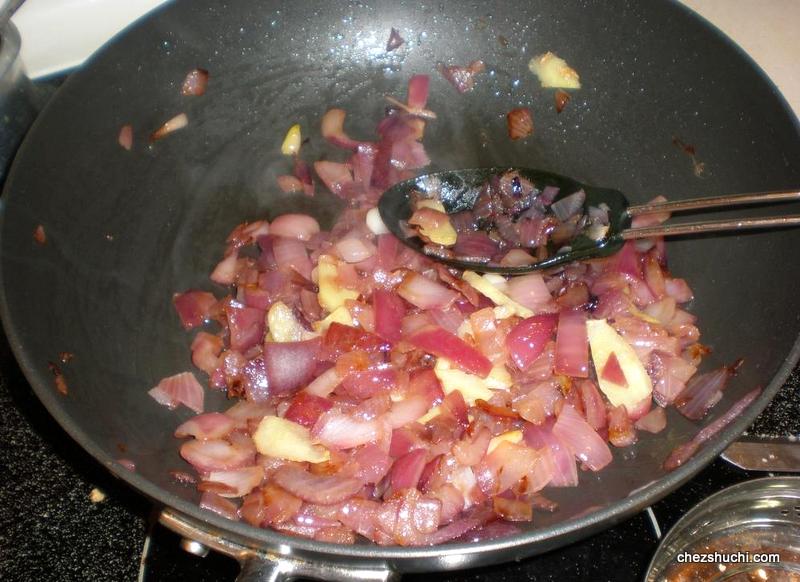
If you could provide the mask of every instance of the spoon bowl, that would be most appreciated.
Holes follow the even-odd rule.
[[[571,178],[550,172],[530,168],[508,167],[491,167],[453,170],[427,174],[398,183],[385,191],[378,203],[379,213],[388,230],[406,245],[436,261],[459,269],[513,275],[546,269],[577,261],[610,256],[619,251],[627,240],[650,237],[708,233],[721,231],[800,226],[800,215],[719,220],[631,228],[632,216],[666,212],[692,211],[708,208],[800,200],[800,191],[795,190],[710,197],[671,202],[658,202],[635,206],[630,204],[624,194],[617,190],[585,184]],[[439,200],[448,214],[472,210],[484,186],[492,178],[508,172],[515,172],[530,181],[538,195],[548,186],[558,188],[558,192],[551,204],[581,190],[585,193],[582,214],[587,214],[590,207],[598,208],[603,204],[608,207],[608,228],[603,238],[597,240],[581,233],[571,238],[568,245],[547,243],[547,257],[529,265],[509,266],[439,256],[425,252],[425,243],[407,224],[415,210],[412,205],[415,194]]]
[[[429,194],[436,193],[448,214],[472,209],[483,185],[493,177],[513,170],[528,180],[540,191],[549,186],[560,188],[554,202],[582,189],[586,194],[583,209],[605,203],[609,208],[609,235],[598,242],[580,234],[571,240],[569,252],[556,253],[556,249],[549,248],[550,257],[530,265],[511,267],[430,256],[434,260],[459,269],[507,274],[520,274],[550,268],[575,261],[612,255],[622,248],[624,240],[620,233],[629,226],[631,219],[627,211],[629,203],[621,191],[581,183],[571,178],[545,171],[527,168],[490,167],[442,171],[423,175],[395,184],[383,194],[378,204],[380,215],[387,228],[404,244],[424,254],[424,241],[403,227],[413,213],[412,201],[414,192]]]

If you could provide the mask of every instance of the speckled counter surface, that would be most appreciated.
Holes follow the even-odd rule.
[[[118,481],[68,437],[37,400],[15,363],[3,337],[0,360],[0,492],[0,580],[135,580],[150,507],[146,500]],[[88,495],[95,486],[108,494],[106,502],[92,504]]]
[[[800,438],[800,366],[797,366],[786,383],[767,408],[756,420],[747,432],[748,436],[767,438],[783,438],[787,437]]]
[[[160,526],[151,526],[152,507],[148,501],[109,474],[64,433],[34,396],[12,357],[4,338],[0,337],[0,518],[0,579],[10,581],[137,580],[145,538],[150,530],[152,538],[143,580],[153,581],[182,580],[206,581],[235,579],[237,564],[216,554],[201,560],[180,550],[178,538]],[[405,578],[410,581],[451,580],[467,582],[533,580],[607,580],[633,582],[640,579],[658,544],[647,514],[641,514],[586,541],[522,562],[466,571]],[[761,475],[741,471],[718,459],[689,484],[653,507],[662,530],[666,530],[687,510],[702,499],[728,485]],[[800,375],[797,371],[770,408],[780,410],[778,428],[798,430],[800,419],[797,394]],[[773,411],[756,423],[760,430],[774,433]],[[105,501],[93,503],[88,496],[95,487],[106,493]]]

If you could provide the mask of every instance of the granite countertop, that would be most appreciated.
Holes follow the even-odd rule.
[[[238,570],[234,561],[215,555],[202,559],[177,550],[178,538],[154,523],[152,504],[111,475],[67,436],[37,400],[15,362],[4,337],[0,335],[0,534],[0,578],[7,580],[137,580],[144,543],[150,538],[149,574],[141,580],[231,580]],[[423,579],[478,581],[590,579],[630,581],[639,580],[659,542],[645,513],[577,545],[569,546],[540,557],[516,563],[455,573],[427,575]],[[794,31],[800,19],[800,3],[793,0],[684,0],[735,39],[757,60],[772,78],[796,111],[800,110],[800,78],[794,74],[800,50],[800,39]],[[718,459],[685,487],[652,507],[662,529],[667,529],[690,507],[721,487],[761,475],[741,471]],[[763,414],[750,430],[751,434],[800,434],[800,374],[798,369],[769,408],[768,416],[779,419],[778,425],[764,423]],[[101,501],[90,499],[95,488],[106,497]],[[422,581],[423,576],[410,576],[404,579]]]

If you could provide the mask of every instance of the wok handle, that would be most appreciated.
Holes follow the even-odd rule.
[[[241,567],[237,582],[281,582],[300,578],[336,582],[396,582],[401,575],[382,561],[336,561],[323,558],[308,558],[293,554],[290,546],[282,544],[277,548],[268,548],[246,537],[235,538],[205,522],[201,522],[167,506],[161,510],[158,519],[160,523],[189,541],[184,546],[193,553],[204,556],[203,550],[211,549],[236,559]]]
[[[399,579],[398,573],[385,568],[366,567],[301,560],[291,557],[267,558],[261,555],[256,555],[240,560],[241,569],[236,582],[280,582],[296,579],[307,579],[337,582],[387,582]]]

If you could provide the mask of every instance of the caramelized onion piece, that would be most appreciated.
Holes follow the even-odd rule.
[[[509,137],[513,140],[521,139],[527,137],[533,133],[534,128],[532,114],[530,109],[521,107],[511,110],[507,115],[507,125]]]
[[[209,71],[199,68],[189,72],[183,81],[181,93],[185,96],[201,96],[205,93],[209,77]]]
[[[186,127],[188,124],[188,116],[184,113],[180,113],[166,122],[150,135],[149,141],[152,143],[159,140],[176,131]]]
[[[570,101],[571,97],[566,91],[560,89],[555,92],[555,101],[556,109],[557,113],[561,113],[564,109],[569,101]]]

